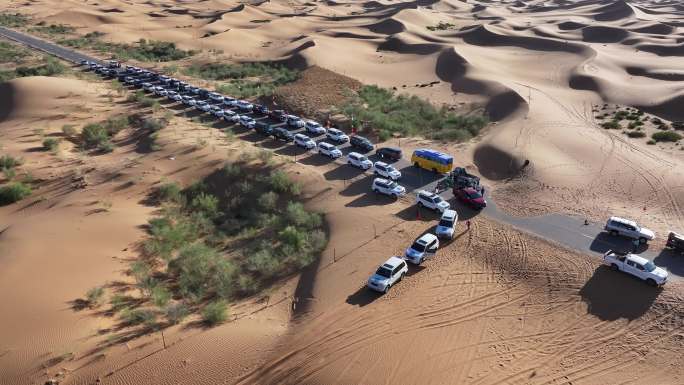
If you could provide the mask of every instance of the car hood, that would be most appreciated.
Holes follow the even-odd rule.
[[[436,233],[441,234],[451,234],[455,231],[454,230],[452,227],[438,226],[436,228]]]
[[[669,274],[665,269],[659,267],[655,267],[657,268],[650,273],[657,277],[662,279],[666,279],[667,278]]]
[[[451,206],[450,205],[448,202],[444,201],[443,201],[439,203],[438,202],[438,207],[442,208],[447,209]]]
[[[400,178],[402,173],[397,170],[392,170],[394,171],[391,171],[387,174],[394,178]]]
[[[393,188],[393,190],[394,192],[402,194],[405,193],[406,190],[405,189],[403,186],[397,185],[397,186]]]
[[[649,239],[653,239],[655,238],[655,234],[652,230],[645,228],[641,228],[639,233]]]
[[[480,197],[480,198],[471,199],[471,203],[472,202],[475,204],[483,207],[486,206],[486,201],[484,197]]]
[[[377,274],[373,274],[369,279],[368,282],[372,282],[378,284],[388,284],[386,283],[390,280],[388,278],[381,276]]]
[[[369,160],[365,160],[360,163],[365,166],[372,167],[373,163]]]
[[[413,259],[422,257],[424,254],[424,252],[419,252],[411,248],[407,248],[409,249],[406,249],[405,255],[410,258]]]

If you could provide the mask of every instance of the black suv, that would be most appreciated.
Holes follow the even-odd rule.
[[[283,110],[272,110],[271,112],[270,110],[269,116],[270,118],[278,121],[282,121],[282,117],[285,115],[285,111]]]
[[[394,147],[385,147],[377,149],[376,154],[381,158],[384,160],[388,160],[397,161],[401,159],[402,157],[402,152],[400,148]]]
[[[259,133],[263,135],[272,135],[274,130],[272,126],[267,123],[261,122],[257,122],[255,125],[254,129]]]
[[[372,151],[374,148],[373,144],[366,138],[361,136],[353,135],[352,135],[350,139],[350,144],[352,147],[356,147],[361,149],[365,151],[366,152]]]
[[[274,139],[278,140],[282,140],[288,142],[290,142],[294,140],[294,135],[285,128],[283,127],[277,127],[272,130],[272,135]]]

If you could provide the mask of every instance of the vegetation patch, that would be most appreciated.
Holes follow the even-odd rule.
[[[92,49],[101,53],[110,55],[114,58],[121,60],[136,60],[144,62],[163,62],[179,60],[189,57],[198,52],[192,50],[188,51],[177,48],[175,43],[162,41],[141,39],[133,44],[125,44],[102,41],[101,38],[105,34],[98,32],[92,32],[80,37],[60,39],[57,43],[74,48],[87,48]]]
[[[13,70],[8,70],[0,71],[0,82],[4,82],[18,77],[39,76],[52,76],[61,74],[66,71],[66,67],[58,60],[49,56],[45,56],[43,59],[44,64],[37,66],[21,66],[17,67]]]
[[[57,151],[57,150],[59,146],[59,142],[57,139],[53,138],[45,138],[42,143],[43,144],[43,148],[47,151],[51,151],[53,152]]]
[[[76,29],[71,26],[63,24],[54,24],[46,25],[44,24],[40,25],[31,29],[30,28],[30,32],[36,32],[40,34],[53,35],[65,35],[74,33]]]
[[[421,135],[432,139],[443,140],[464,141],[476,136],[482,128],[488,124],[488,120],[482,116],[467,116],[457,115],[449,111],[445,107],[438,109],[427,101],[416,96],[396,95],[393,91],[375,86],[364,86],[350,100],[343,108],[343,112],[354,121],[359,121],[364,123],[359,132],[373,130],[381,140],[385,140],[395,133],[399,133],[405,136],[414,136]]]
[[[299,78],[299,71],[288,68],[278,64],[268,62],[258,63],[228,64],[212,63],[200,65],[193,65],[184,69],[183,73],[190,76],[208,80],[215,80],[222,81],[229,80],[229,82],[217,85],[216,89],[220,92],[239,98],[248,98],[272,95],[277,87],[293,82]]]
[[[0,13],[0,26],[15,28],[18,27],[22,27],[28,24],[29,18],[25,15],[18,13]]]
[[[672,131],[659,131],[661,132],[656,132],[651,135],[652,139],[656,142],[676,142],[682,139],[682,135],[676,132]]]
[[[427,26],[426,28],[431,31],[440,31],[447,30],[455,28],[455,25],[451,23],[443,22],[440,21],[437,25],[433,26]]]
[[[627,132],[628,137],[633,138],[642,138],[646,136],[646,134],[642,131],[631,131]]]
[[[28,51],[13,44],[6,42],[0,41],[0,63],[21,63],[22,59],[29,55]]]
[[[23,199],[28,196],[32,193],[30,186],[21,182],[12,182],[0,187],[0,205],[5,205],[14,203]]]

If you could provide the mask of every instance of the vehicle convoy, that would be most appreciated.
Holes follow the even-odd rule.
[[[400,171],[399,171],[394,167],[384,162],[378,161],[373,165],[374,169],[374,174],[375,174],[394,181],[401,179],[402,175]]]
[[[668,273],[665,269],[658,267],[652,262],[638,255],[608,250],[604,255],[603,259],[605,265],[609,266],[612,270],[621,271],[639,278],[644,281],[653,286],[663,286],[667,281],[668,277]]]
[[[614,216],[614,217],[609,218],[604,228],[611,236],[618,236],[618,235],[633,239],[637,239],[640,243],[644,244],[655,238],[655,233],[649,229],[641,227],[635,222],[630,220]]]
[[[458,218],[458,213],[454,210],[449,209],[444,211],[436,228],[435,232],[438,238],[444,238],[453,239]]]
[[[404,187],[400,185],[393,181],[381,178],[375,178],[372,184],[371,188],[373,192],[382,194],[396,198],[405,194],[406,191]]]
[[[415,167],[432,171],[436,173],[443,174],[449,173],[452,169],[453,165],[453,157],[447,154],[438,151],[427,149],[417,149],[412,153],[411,162]]]
[[[387,293],[392,286],[403,278],[408,271],[408,267],[405,261],[398,257],[391,257],[377,269],[375,273],[367,280],[367,287],[378,292]]]
[[[666,246],[674,251],[679,253],[684,254],[684,236],[674,232],[670,232],[667,241]]]
[[[410,262],[417,265],[421,264],[426,259],[433,257],[436,253],[439,246],[439,240],[434,234],[426,233],[413,243],[405,252],[405,259]]]
[[[459,188],[454,187],[453,192],[454,196],[459,200],[465,204],[475,209],[479,210],[485,208],[487,204],[485,197],[476,189],[471,187]]]
[[[359,168],[363,170],[367,170],[371,168],[373,164],[367,157],[359,153],[355,152],[350,152],[347,156],[347,163],[352,166]]]
[[[418,207],[424,207],[443,213],[450,208],[450,204],[443,199],[440,195],[424,190],[422,190],[417,193],[416,200]]]

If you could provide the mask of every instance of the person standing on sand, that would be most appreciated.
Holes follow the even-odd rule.
[[[467,220],[466,222],[466,226],[468,232],[470,230],[470,226],[471,224],[470,220]]]

